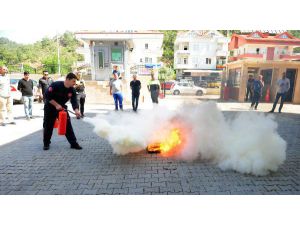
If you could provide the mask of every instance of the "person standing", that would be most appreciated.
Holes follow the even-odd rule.
[[[122,82],[119,78],[117,71],[114,75],[113,80],[110,81],[110,95],[114,95],[113,96],[115,104],[115,109],[117,112],[119,107],[122,111],[123,109],[123,103],[122,86]]]
[[[29,72],[25,71],[24,74],[24,78],[20,80],[19,80],[17,89],[22,93],[22,97],[24,106],[25,115],[27,120],[29,120],[33,118],[32,115],[33,97],[33,82],[29,77]]]
[[[133,80],[130,82],[130,86],[132,91],[132,103],[133,111],[137,111],[139,99],[141,86],[141,82],[138,80],[137,79],[137,75],[134,74],[133,76]]]
[[[119,78],[120,78],[120,73],[119,69],[117,65],[115,65],[113,66],[113,70],[112,74],[115,75],[113,74],[117,73]]]
[[[286,77],[286,73],[284,72],[283,71],[282,78],[277,81],[277,86],[278,90],[276,96],[272,109],[270,112],[271,113],[273,113],[279,100],[280,97],[281,99],[279,110],[279,113],[281,113],[282,108],[288,92],[290,88],[290,80]]]
[[[40,96],[43,100],[44,104],[45,102],[44,95],[47,89],[53,82],[52,78],[48,76],[48,71],[46,70],[44,71],[43,72],[43,77],[39,79],[39,86],[38,84],[39,88]]]
[[[262,95],[262,90],[264,86],[264,81],[262,80],[263,76],[261,75],[259,75],[258,78],[253,81],[253,95],[252,102],[250,108],[251,109],[253,109],[253,106],[256,111],[257,109],[257,107],[259,103],[260,99]]]
[[[52,83],[46,91],[44,96],[45,100],[44,108],[43,137],[44,146],[43,149],[48,150],[50,146],[51,140],[54,124],[58,116],[59,111],[67,109],[66,103],[70,100],[74,111],[77,118],[80,118],[81,114],[77,102],[76,93],[74,87],[76,83],[77,78],[75,74],[69,73],[66,77],[65,81],[57,81]],[[78,143],[75,135],[73,130],[70,118],[69,113],[67,112],[66,137],[71,146],[69,146],[73,149],[81,150],[82,148]]]
[[[246,96],[245,101],[247,102],[249,98],[248,98],[250,94],[250,100],[252,103],[253,93],[253,84],[254,80],[253,75],[249,75],[248,81],[247,81]]]
[[[84,108],[86,96],[85,91],[85,82],[83,78],[82,79],[82,75],[79,71],[77,74],[77,79],[75,88],[77,96],[77,101],[80,109],[81,117],[84,117]]]
[[[151,96],[152,102],[158,104],[158,98],[160,90],[160,84],[158,80],[156,79],[155,78],[154,73],[151,73],[151,78],[149,82],[148,83],[147,87],[151,94]]]
[[[0,66],[0,126],[6,126],[6,123],[5,123],[8,116],[8,124],[12,124],[14,125],[16,124],[14,120],[12,111],[13,107],[13,99],[11,95],[11,92],[10,79],[7,74],[8,70],[6,66]]]

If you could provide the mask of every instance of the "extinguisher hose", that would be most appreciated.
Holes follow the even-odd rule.
[[[73,112],[67,109],[63,109],[66,111],[67,111],[72,114],[75,115],[77,119],[80,119],[80,117],[77,117],[77,115]]]

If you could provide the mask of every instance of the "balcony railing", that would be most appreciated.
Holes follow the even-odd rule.
[[[300,55],[296,54],[298,55],[294,54],[296,55],[280,55],[279,58],[283,60],[300,60]]]
[[[248,53],[243,54],[237,56],[238,59],[249,58],[263,58],[263,54]]]
[[[176,49],[175,54],[190,54],[190,50],[177,50]]]

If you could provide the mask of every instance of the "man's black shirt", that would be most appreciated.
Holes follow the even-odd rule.
[[[133,80],[130,82],[130,86],[132,90],[132,94],[134,95],[138,95],[140,93],[141,83],[139,80]]]
[[[29,78],[27,82],[24,78],[20,80],[19,80],[17,89],[22,92],[22,96],[33,96],[33,81],[30,79]]]
[[[43,77],[39,79],[39,86],[42,90],[42,94],[44,95],[47,89],[53,82],[53,81],[50,77],[46,78],[47,77]]]
[[[74,88],[73,87],[67,88],[64,85],[64,81],[57,81],[53,83],[52,83],[46,91],[45,95],[46,101],[46,103],[44,103],[52,106],[52,104],[48,102],[52,101],[50,100],[55,100],[56,102],[62,106],[64,106],[70,99],[73,108],[74,110],[79,108],[78,105],[76,97],[76,92]]]

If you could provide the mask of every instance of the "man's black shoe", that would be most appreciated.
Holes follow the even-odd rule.
[[[48,145],[44,145],[43,150],[49,150],[50,146]]]
[[[267,113],[274,113],[274,111],[272,110]]]
[[[80,150],[83,148],[77,143],[73,144],[71,146],[72,149]]]

